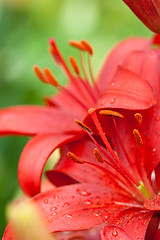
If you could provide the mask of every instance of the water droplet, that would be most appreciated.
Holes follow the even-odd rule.
[[[68,218],[72,218],[72,215],[70,214],[64,214],[63,217]]]
[[[156,152],[156,148],[153,148],[152,151],[154,154]]]
[[[116,102],[114,101],[117,99],[113,98],[110,100],[111,105],[112,104]]]
[[[56,207],[52,207],[51,206],[50,211],[54,211],[58,208]]]
[[[112,236],[115,237],[119,236],[118,235],[118,231],[114,228],[112,232]]]
[[[67,207],[70,206],[70,203],[66,202],[67,203],[64,203],[63,207]]]
[[[44,201],[44,204],[48,204],[48,199],[44,199],[43,203]]]
[[[54,216],[58,213],[56,212],[54,212],[50,215]]]
[[[108,216],[107,215],[103,218],[106,220],[108,220]]]
[[[111,86],[114,87],[115,85],[114,81],[113,83],[112,81]]]
[[[160,117],[156,116],[158,117],[155,117],[155,120],[158,122],[160,119]]]
[[[93,203],[89,200],[82,202],[87,205],[89,205]]]
[[[48,222],[50,223],[54,220],[51,219],[49,219]]]
[[[59,199],[59,196],[55,195],[57,196],[54,196],[54,199],[57,200]]]
[[[86,191],[81,189],[77,189],[77,192],[82,196],[88,196],[92,194]]]

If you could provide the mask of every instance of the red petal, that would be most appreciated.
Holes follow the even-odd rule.
[[[36,195],[40,192],[40,188],[42,172],[48,158],[53,151],[57,148],[71,140],[71,135],[61,135],[57,136],[52,134],[43,134],[35,137],[30,140],[26,145],[21,155],[18,168],[18,176],[20,185],[22,189],[27,195],[32,196]]]
[[[2,109],[0,112],[0,134],[17,134],[32,135],[40,133],[45,133],[49,132],[57,133],[69,131],[75,131],[78,129],[75,123],[74,124],[74,119],[77,117],[76,114],[63,110],[60,111],[55,109],[51,107],[35,106],[15,106],[17,107],[13,107]]]
[[[155,197],[151,199],[147,199],[144,203],[144,207],[149,210],[154,210],[152,211],[160,210],[160,196],[156,195]]]
[[[99,75],[98,78],[98,85],[102,92],[106,89],[112,80],[114,76],[118,66],[123,64],[123,63],[128,57],[132,52],[137,51],[141,51],[145,50],[150,49],[151,41],[147,39],[143,38],[129,38],[131,39],[127,39],[121,42],[117,45],[113,49],[109,56],[110,57],[107,57],[103,65]]]
[[[70,143],[62,148],[62,156],[57,165],[54,169],[52,173],[52,181],[54,185],[56,180],[53,179],[57,176],[57,171],[60,172],[64,173],[73,178],[77,181],[79,182],[86,183],[97,184],[107,186],[109,186],[118,192],[121,192],[122,190],[118,184],[114,181],[112,176],[98,168],[90,165],[84,164],[78,164],[68,158],[67,157],[67,153],[68,151],[72,152],[81,159],[98,165],[101,166],[102,164],[97,162],[94,156],[93,152],[95,147],[96,147],[94,143],[86,138],[87,139],[83,138],[80,140],[78,140]]]
[[[101,108],[113,108],[136,109],[144,109],[148,108],[152,106],[156,103],[154,94],[152,89],[148,82],[133,72],[129,70],[119,66],[114,78],[110,85],[104,92],[101,98],[98,103],[98,107]]]
[[[153,214],[153,212],[149,212],[144,210],[138,210],[134,208],[130,208],[130,209],[122,211],[121,213],[111,220],[110,224],[112,224],[125,230],[126,234],[132,239],[130,240],[144,240],[145,238],[145,236],[149,222]]]
[[[127,240],[131,240],[131,239],[122,228],[118,227],[113,225],[114,226],[105,226],[101,231],[101,240],[114,240],[118,239],[121,240],[119,239]]]
[[[128,208],[125,204],[134,204],[133,200],[123,195],[116,193],[114,189],[109,188],[98,185],[86,184],[76,184],[74,185],[66,186],[44,192],[40,194],[35,196],[32,200],[34,200],[37,206],[43,214],[43,218],[47,225],[50,232],[59,231],[67,231],[87,229],[101,224],[106,221],[110,220],[122,211]],[[117,204],[116,205],[116,201],[123,203],[121,205]]]
[[[147,26],[150,30],[159,34],[160,32],[160,19],[159,12],[157,12],[157,10],[159,6],[155,5],[160,3],[157,0],[157,4],[155,0],[154,1],[152,0],[123,0],[129,7],[140,20]],[[153,4],[154,2],[154,6]]]

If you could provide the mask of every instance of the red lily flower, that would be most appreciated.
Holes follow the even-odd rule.
[[[78,128],[74,122],[75,119],[83,120],[87,113],[87,110],[91,107],[96,107],[101,95],[107,87],[110,82],[110,77],[104,73],[105,74],[100,74],[99,80],[95,83],[91,67],[91,62],[89,61],[90,70],[93,82],[93,86],[89,82],[83,61],[82,51],[87,51],[89,54],[89,59],[93,52],[92,48],[86,41],[76,42],[71,42],[72,46],[77,47],[80,51],[82,64],[82,68],[84,73],[84,77],[80,76],[79,68],[75,60],[71,56],[70,61],[72,66],[77,76],[73,75],[66,64],[53,39],[50,39],[51,48],[50,51],[55,61],[66,73],[70,81],[69,85],[66,89],[60,85],[48,69],[44,69],[44,73],[37,67],[34,68],[37,75],[43,82],[48,83],[59,89],[61,93],[52,98],[46,99],[48,106],[16,106],[0,110],[0,134],[16,134],[29,135],[33,136],[24,149],[21,156],[18,169],[18,177],[22,189],[28,196],[34,196],[40,192],[41,184],[41,178],[44,166],[49,156],[56,148],[60,148],[70,142],[84,138],[84,133]],[[126,104],[131,95],[128,91],[128,86],[123,84],[120,88],[119,91],[127,92],[126,96],[127,100],[123,96],[119,96],[119,108],[140,109],[146,109],[154,104],[154,99],[152,91],[147,81],[140,79],[140,81],[138,75],[135,81],[136,86],[139,90],[139,97],[131,88],[130,90],[134,96],[129,104]],[[140,39],[131,40],[131,42],[137,42],[136,47],[132,46],[130,50],[126,50],[126,54],[138,49],[145,49],[145,46],[150,46],[148,40]],[[69,178],[64,175],[57,171],[57,177],[61,174],[61,181],[55,182],[53,183],[59,186],[68,183],[74,183],[73,179]],[[112,97],[114,93],[114,86],[110,88],[110,96],[103,107],[117,107],[116,102],[114,105]],[[117,74],[127,74],[124,68],[122,71],[117,71]],[[108,62],[108,67],[112,64],[112,60]],[[116,72],[116,66],[114,69],[114,75]],[[113,69],[111,68],[109,72],[112,73]],[[135,76],[130,76],[131,78],[135,78]],[[100,104],[104,103],[103,99]],[[34,160],[38,158],[38,162]],[[124,81],[128,82],[126,78]]]
[[[76,122],[82,129],[86,133],[76,139],[73,137],[74,142],[67,139],[67,144],[61,144],[62,138],[60,135],[54,147],[61,147],[61,158],[55,169],[47,172],[48,178],[54,183],[56,179],[61,186],[61,172],[69,176],[68,182],[71,183],[74,178],[74,184],[63,186],[46,191],[34,196],[31,200],[34,200],[44,216],[44,221],[47,223],[49,232],[82,230],[91,228],[105,223],[106,225],[101,231],[101,239],[146,239],[152,239],[156,240],[160,234],[158,230],[159,222],[159,212],[160,208],[159,199],[159,167],[160,157],[159,140],[160,136],[159,131],[160,110],[159,87],[159,48],[151,49],[152,41],[145,39],[133,38],[122,42],[114,49],[104,64],[98,79],[98,85],[102,93],[101,97],[96,105],[96,110],[91,108],[88,115],[83,123],[78,120]],[[33,143],[34,138],[27,144],[22,154],[20,161],[19,169],[24,173],[28,172],[28,179],[24,180],[27,191],[31,192],[33,181],[39,186],[40,182],[39,173],[43,172],[42,171],[47,157],[53,150],[54,143],[51,148],[50,138],[53,143],[53,135],[48,133],[35,137],[38,140]],[[9,239],[13,239],[9,224],[4,234],[3,240]],[[49,141],[49,148],[40,144],[42,139]],[[153,221],[156,222],[154,230],[152,226]],[[31,160],[28,156],[32,156]],[[45,156],[45,160],[41,157]],[[37,159],[40,161],[33,161]]]
[[[160,4],[159,0],[123,0],[135,14],[150,30],[156,33],[160,34]]]

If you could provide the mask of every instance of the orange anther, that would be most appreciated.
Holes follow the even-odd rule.
[[[86,132],[90,132],[88,133],[93,134],[92,130],[86,125],[78,120],[75,120],[75,123],[79,125],[77,126],[79,126]]]
[[[77,163],[82,164],[84,164],[84,161],[83,161],[74,154],[72,152],[68,152],[67,155],[70,159]]]
[[[139,147],[143,145],[143,141],[141,136],[138,130],[136,129],[134,129],[133,132],[133,134],[137,144]]]
[[[36,75],[42,82],[47,83],[49,82],[47,80],[38,66],[34,66],[34,68],[33,68]]]
[[[55,87],[59,86],[58,85],[58,82],[51,72],[48,68],[44,68],[44,72],[46,76],[46,78],[47,78],[49,83]]]
[[[78,49],[83,51],[84,50],[86,49],[84,47],[80,42],[72,40],[68,42],[70,43],[69,44],[73,47],[79,48]]]
[[[105,162],[104,161],[104,160],[99,151],[96,147],[94,150],[94,154],[96,158],[97,161],[101,163]]]
[[[142,122],[142,115],[140,113],[136,113],[135,115],[134,113],[134,116],[136,120],[138,123],[139,124],[143,123]]]
[[[75,59],[71,56],[70,55],[69,60],[76,74],[79,75],[80,73],[79,67]]]
[[[91,45],[85,40],[82,40],[81,43],[85,50],[91,55],[93,55],[93,49]]]
[[[119,117],[120,118],[124,118],[124,116],[118,112],[110,110],[101,110],[99,113],[103,115],[110,116]]]

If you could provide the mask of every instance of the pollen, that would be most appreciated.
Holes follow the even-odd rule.
[[[92,130],[86,125],[78,120],[75,120],[76,124],[78,124],[78,126],[79,126],[86,132],[90,132],[88,133],[93,134]]]
[[[138,146],[139,147],[143,145],[143,141],[141,136],[138,130],[136,129],[134,129],[133,132],[134,137]]]
[[[140,113],[136,113],[135,115],[134,113],[134,116],[139,125],[142,123],[142,115]]]
[[[91,55],[93,55],[93,49],[91,45],[90,46],[90,42],[89,44],[86,40],[82,40],[81,43],[83,47],[84,45],[84,49]]]
[[[70,159],[77,163],[82,164],[84,164],[84,161],[83,161],[74,154],[72,152],[68,152],[67,155]]]
[[[47,84],[48,84],[48,81],[47,80],[38,66],[34,66],[34,71],[37,77],[43,82]]]
[[[112,116],[120,118],[124,118],[125,117],[121,114],[115,111],[109,110],[101,110],[99,113],[103,115],[110,116]]]
[[[76,74],[79,75],[80,74],[80,70],[78,65],[75,59],[71,56],[70,55],[69,60]]]
[[[55,87],[59,86],[58,85],[58,82],[51,72],[48,68],[44,68],[44,72],[46,76],[46,78],[47,78],[49,83]]]
[[[68,42],[70,43],[69,44],[73,47],[78,48],[80,50],[84,51],[85,49],[83,45],[79,42],[77,41],[72,40]]]
[[[101,163],[105,162],[104,161],[104,160],[99,151],[96,147],[94,150],[94,154],[96,158],[97,161]]]

